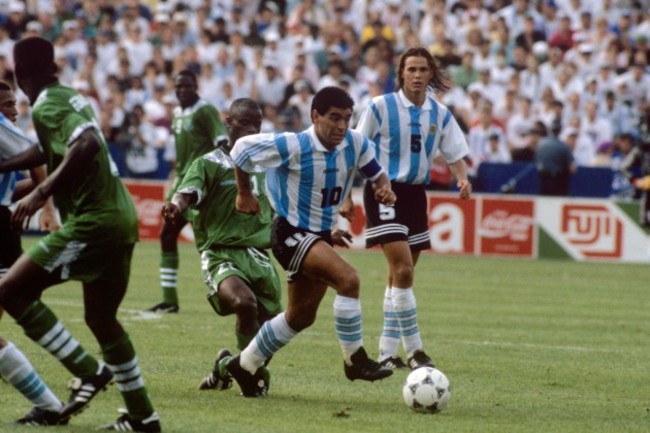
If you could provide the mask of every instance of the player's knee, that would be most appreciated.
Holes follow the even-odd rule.
[[[290,328],[297,332],[299,332],[311,326],[315,322],[316,318],[316,312],[311,312],[303,311],[291,316],[285,316],[285,317]]]
[[[97,340],[101,344],[107,344],[116,341],[124,333],[123,329],[116,318],[99,317],[92,315],[85,315],[84,319],[86,324]]]
[[[405,263],[399,262],[401,263],[394,264],[391,268],[392,278],[394,282],[407,283],[412,282],[413,278],[413,272],[414,270],[412,264]]]
[[[250,318],[257,319],[257,301],[255,297],[251,294],[244,294],[234,298],[231,303],[231,307],[237,316],[243,318]]]
[[[360,284],[360,279],[358,273],[355,269],[352,269],[339,276],[339,286],[337,291],[339,295],[353,297],[358,297]]]

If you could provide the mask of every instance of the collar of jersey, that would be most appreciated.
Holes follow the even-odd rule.
[[[332,150],[328,150],[320,141],[315,131],[315,127],[312,125],[307,129],[307,133],[310,134],[311,139],[314,144],[314,148],[319,151],[325,153],[337,151],[344,148],[348,145],[348,135],[350,130],[347,131],[343,141]]]
[[[397,93],[397,95],[402,104],[405,108],[408,108],[416,105],[408,99],[401,88]],[[420,107],[422,111],[423,110],[428,111],[432,109],[431,101],[429,96],[427,95],[425,99],[424,103],[422,107]]]

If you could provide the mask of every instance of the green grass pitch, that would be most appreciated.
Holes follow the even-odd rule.
[[[199,256],[191,244],[181,244],[181,268],[179,278],[181,312],[177,315],[141,314],[142,310],[159,301],[158,274],[158,244],[142,242],[136,248],[129,291],[119,315],[136,346],[145,380],[166,432],[287,432],[370,432],[374,433],[421,432],[565,432],[647,432],[650,428],[650,267],[640,265],[422,255],[416,270],[416,292],[420,330],[427,351],[453,384],[450,407],[436,416],[413,413],[402,403],[401,388],[407,372],[399,371],[386,380],[374,383],[350,382],[344,376],[340,349],[335,336],[332,315],[333,290],[325,298],[316,324],[297,337],[274,357],[270,365],[272,377],[269,396],[260,400],[240,397],[238,387],[225,391],[197,391],[197,384],[210,370],[218,348],[235,346],[234,317],[216,317],[205,299],[206,289],[201,280]],[[381,326],[381,310],[386,264],[380,252],[341,252],[358,269],[361,277],[364,339],[367,350],[375,357]],[[79,284],[68,283],[45,291],[44,300],[88,350],[97,353],[99,348],[84,324]],[[26,338],[10,317],[3,317],[0,332],[21,348],[61,399],[67,399],[66,384],[70,376],[55,359]],[[46,428],[50,431],[87,432],[116,419],[123,400],[113,385],[66,427]],[[30,410],[29,402],[0,380],[0,433],[36,431],[32,428],[6,424]]]

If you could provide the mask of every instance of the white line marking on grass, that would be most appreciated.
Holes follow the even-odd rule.
[[[499,347],[526,348],[548,350],[574,351],[579,352],[611,352],[612,350],[601,348],[594,348],[578,346],[549,345],[530,343],[522,343],[498,342],[485,340],[483,341],[460,341],[463,344],[478,346],[495,346]],[[450,343],[459,342],[459,341],[449,342]]]

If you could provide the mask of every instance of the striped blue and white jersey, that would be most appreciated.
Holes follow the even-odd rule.
[[[5,160],[22,152],[35,143],[30,139],[7,118],[0,113],[0,160]],[[7,173],[0,173],[0,205],[8,207],[11,202],[11,197],[15,189],[16,178],[13,172]]]
[[[295,227],[316,232],[330,231],[336,222],[340,207],[350,190],[357,170],[367,179],[376,180],[383,171],[377,162],[372,144],[364,135],[352,130],[348,130],[344,139],[333,151],[328,151],[319,140],[313,126],[299,133],[287,133],[277,134],[267,133],[245,136],[239,139],[231,151],[231,155],[236,164],[245,171],[250,172],[258,165],[267,168],[266,183],[267,195],[275,212]]]
[[[422,107],[417,106],[407,99],[402,90],[397,92],[375,97],[364,111],[356,128],[374,142],[380,165],[387,171],[390,180],[408,184],[428,184],[430,180],[429,171],[435,154],[438,149],[449,165],[470,154],[464,134],[448,108],[434,100],[431,96],[427,97]]]

